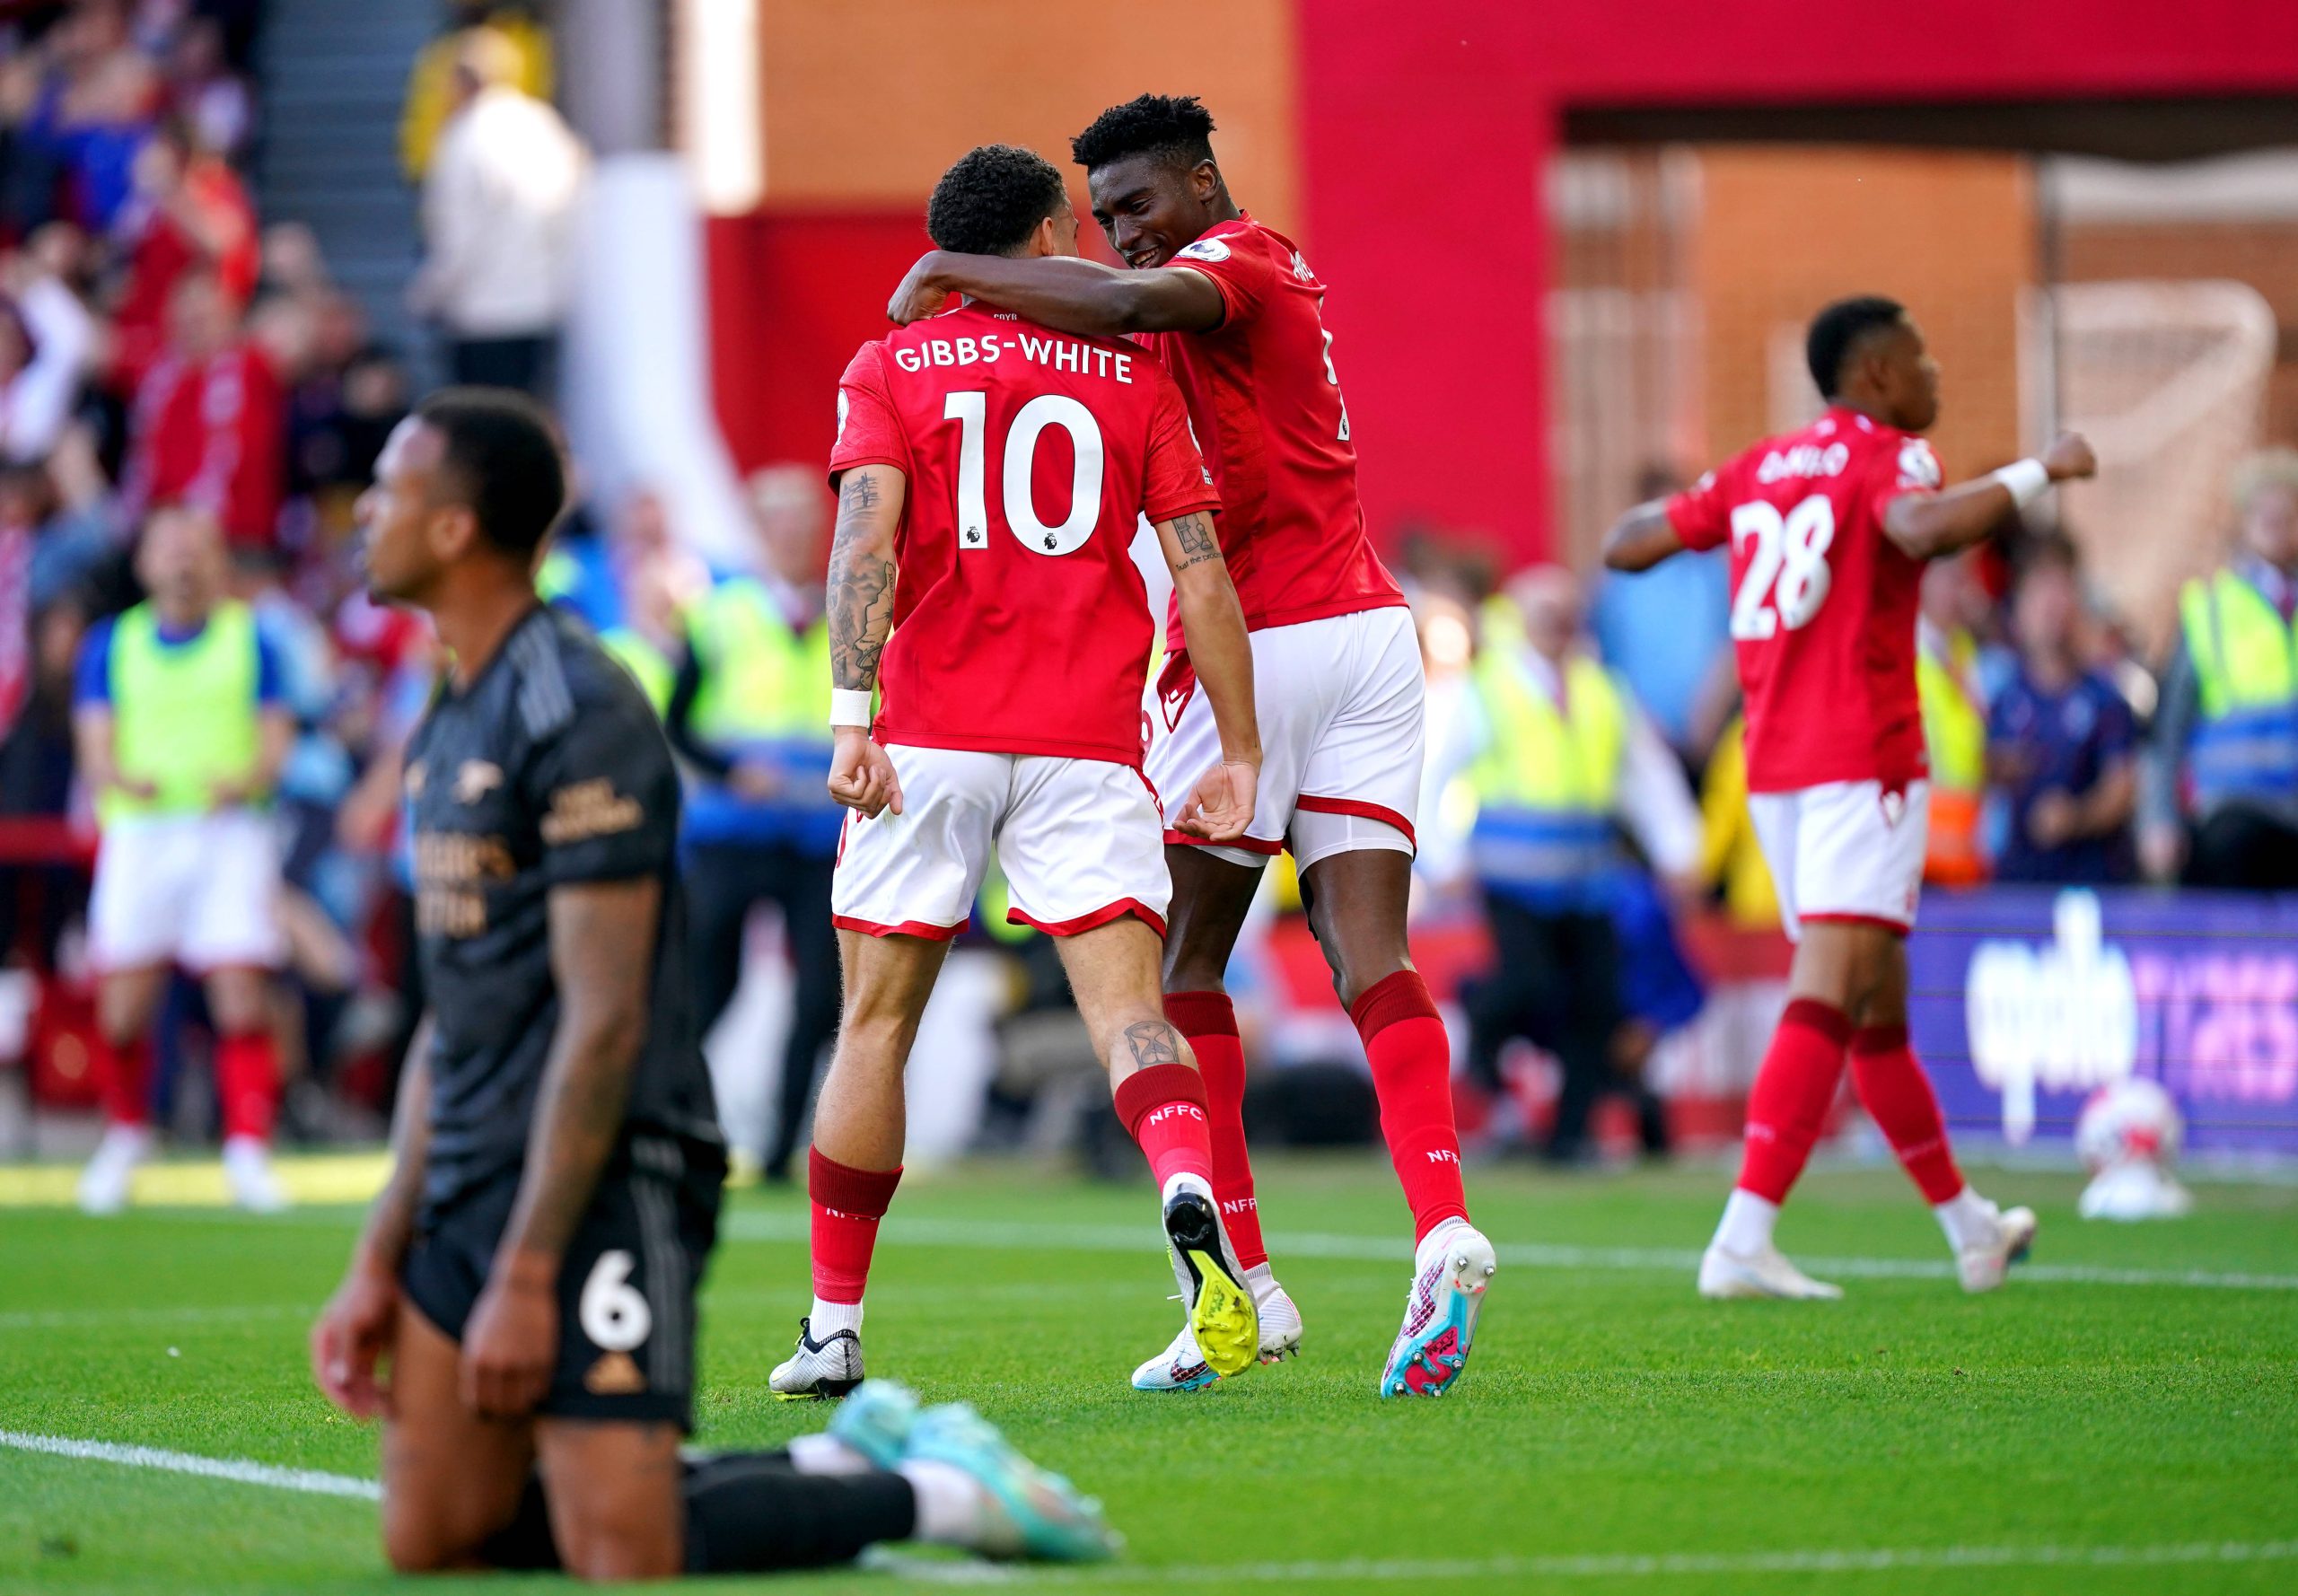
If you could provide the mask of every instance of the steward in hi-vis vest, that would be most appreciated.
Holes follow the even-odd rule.
[[[1439,769],[1458,770],[1477,801],[1468,856],[1495,945],[1495,971],[1469,993],[1472,1066],[1496,1082],[1501,1048],[1519,1036],[1557,1055],[1565,1074],[1546,1155],[1569,1161],[1583,1151],[1590,1115],[1599,1097],[1618,1090],[1636,1099],[1650,1150],[1663,1151],[1667,1134],[1660,1105],[1638,1079],[1613,1068],[1615,1040],[1631,1013],[1623,974],[1653,951],[1622,942],[1621,922],[1645,873],[1622,842],[1625,829],[1661,874],[1689,881],[1698,867],[1702,827],[1683,770],[1619,680],[1583,647],[1578,582],[1559,567],[1542,567],[1521,576],[1482,611],[1481,643],[1457,734],[1439,751]]]
[[[827,790],[831,757],[829,640],[822,609],[826,498],[813,471],[776,468],[759,473],[751,491],[761,554],[759,573],[724,577],[685,610],[685,650],[676,664],[663,716],[688,776],[682,843],[690,890],[697,1023],[706,1035],[732,998],[742,977],[745,923],[762,902],[779,908],[794,980],[791,1024],[784,1048],[778,1107],[770,1127],[730,1136],[738,1150],[762,1146],[767,1175],[786,1178],[821,1055],[836,1031],[840,977],[829,896],[844,814]]]
[[[2186,583],[2180,594],[2176,646],[2164,671],[2152,734],[2140,768],[2139,841],[2143,866],[2158,881],[2181,874],[2188,884],[2260,890],[2298,890],[2298,451],[2276,448],[2246,460],[2236,475],[2235,497],[2241,520],[2243,546],[2227,567]]]
[[[89,953],[99,975],[99,1043],[93,1062],[110,1127],[82,1179],[81,1204],[91,1212],[112,1212],[126,1203],[132,1170],[149,1150],[151,1031],[172,969],[202,978],[215,1030],[215,1078],[224,1132],[224,1169],[234,1200],[255,1210],[281,1206],[266,1153],[278,1099],[278,1074],[268,1004],[269,973],[285,955],[276,908],[282,864],[268,802],[294,733],[278,663],[250,609],[226,596],[227,563],[220,530],[203,511],[171,506],[155,512],[143,533],[136,566],[149,599],[90,631],[80,658],[74,717],[79,764],[102,830],[89,912]]]

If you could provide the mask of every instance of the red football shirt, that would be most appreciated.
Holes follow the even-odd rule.
[[[1698,550],[1731,542],[1732,631],[1745,700],[1750,790],[1788,791],[1832,782],[1874,780],[1893,787],[1926,775],[1927,764],[1916,684],[1916,629],[1922,564],[1902,553],[1882,532],[1883,508],[1899,494],[1936,489],[1941,469],[1927,443],[1838,407],[1802,432],[1765,441],[1711,472],[1666,506],[1670,520],[1687,546]]]
[[[874,733],[881,742],[1139,763],[1145,738],[1140,700],[1154,633],[1142,582],[1127,551],[1140,515],[1155,522],[1221,505],[1192,439],[1181,394],[1157,361],[1130,343],[1056,333],[983,305],[965,304],[860,349],[842,377],[831,476],[870,462],[900,469],[908,487],[898,537],[894,628],[880,663],[881,702]]]
[[[1141,341],[1164,361],[1181,387],[1222,503],[1221,541],[1249,627],[1256,630],[1406,602],[1366,537],[1348,420],[1320,313],[1324,288],[1292,241],[1248,216],[1215,224],[1169,263],[1205,275],[1223,296],[1224,320],[1208,332],[1147,334]],[[1177,653],[1184,643],[1176,604],[1168,623],[1168,648]]]

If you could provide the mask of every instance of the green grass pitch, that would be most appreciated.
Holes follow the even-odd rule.
[[[1711,1228],[1725,1178],[1713,1170],[1559,1179],[1514,1169],[1471,1171],[1471,1195],[1504,1258],[1466,1381],[1443,1402],[1381,1403],[1373,1387],[1403,1300],[1402,1210],[1385,1167],[1367,1157],[1270,1163],[1260,1186],[1278,1267],[1308,1321],[1304,1357],[1189,1397],[1137,1396],[1126,1377],[1174,1328],[1150,1193],[999,1169],[908,1184],[881,1241],[867,1333],[872,1371],[912,1381],[928,1399],[971,1399],[1032,1453],[1101,1495],[1130,1542],[1125,1563],[1082,1583],[1272,1590],[1534,1589],[1566,1592],[2283,1592],[2298,1583],[2298,1188],[2205,1184],[2191,1220],[2134,1228],[2078,1222],[2071,1178],[1998,1172],[1982,1179],[1991,1196],[2035,1204],[2044,1221],[2034,1271],[1988,1299],[1959,1293],[1934,1222],[1894,1170],[1819,1171],[1804,1182],[1781,1231],[1800,1260],[1865,1260],[1840,1304],[1706,1304],[1693,1294],[1689,1259]],[[206,1209],[144,1210],[105,1223],[45,1207],[0,1211],[0,1428],[373,1478],[373,1434],[330,1412],[308,1384],[302,1346],[310,1313],[338,1277],[356,1210],[311,1206],[268,1222]],[[222,1592],[382,1589],[371,1503],[0,1448],[0,1591]],[[823,1422],[822,1409],[773,1402],[764,1386],[807,1300],[803,1200],[785,1192],[735,1199],[704,1306],[703,1444],[769,1445]],[[914,1563],[876,1572],[773,1581],[779,1590],[895,1589],[943,1569]],[[497,1578],[424,1590],[524,1588]]]

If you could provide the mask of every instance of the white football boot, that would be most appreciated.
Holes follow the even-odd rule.
[[[2004,1283],[2010,1266],[2026,1258],[2038,1229],[2037,1217],[2030,1208],[2020,1206],[1995,1212],[1995,1233],[1988,1239],[1957,1250],[1957,1268],[1962,1288],[1971,1294],[1995,1290]]]
[[[1697,1277],[1698,1294],[1708,1299],[1770,1298],[1792,1300],[1835,1300],[1843,1297],[1841,1287],[1808,1277],[1771,1244],[1749,1254],[1726,1249],[1720,1243],[1711,1243],[1702,1258]]]
[[[246,1211],[258,1214],[271,1214],[284,1211],[290,1204],[277,1179],[265,1143],[251,1136],[234,1136],[224,1142],[222,1162],[226,1186],[234,1205]]]
[[[786,1400],[830,1399],[843,1398],[864,1381],[864,1359],[857,1329],[840,1329],[816,1341],[811,1333],[810,1318],[801,1318],[801,1332],[794,1355],[776,1367],[769,1376],[769,1389],[777,1399]]]
[[[1163,1193],[1163,1221],[1169,1252],[1185,1314],[1185,1325],[1165,1353],[1136,1369],[1132,1382],[1136,1389],[1151,1391],[1194,1390],[1249,1368],[1259,1354],[1260,1330],[1257,1300],[1218,1216],[1217,1206],[1201,1179],[1176,1175]]]
[[[153,1133],[147,1126],[114,1124],[110,1126],[81,1175],[77,1189],[77,1202],[83,1212],[94,1215],[109,1215],[121,1211],[129,1200],[133,1171],[149,1156],[153,1144]]]
[[[1465,1221],[1452,1221],[1433,1231],[1417,1248],[1414,1279],[1408,1290],[1404,1320],[1379,1382],[1381,1396],[1441,1396],[1450,1390],[1463,1372],[1487,1286],[1496,1269],[1496,1253],[1490,1241]]]
[[[1246,1282],[1253,1293],[1259,1328],[1259,1362],[1267,1364],[1298,1356],[1303,1325],[1299,1309],[1275,1277],[1270,1265],[1264,1261],[1246,1272]],[[1159,1392],[1198,1390],[1220,1379],[1202,1359],[1193,1331],[1185,1324],[1168,1348],[1134,1371],[1132,1384],[1138,1390]]]
[[[1268,1364],[1298,1356],[1303,1330],[1303,1320],[1297,1305],[1275,1278],[1270,1265],[1265,1261],[1247,1271],[1248,1283],[1254,1293],[1259,1325],[1259,1363]]]

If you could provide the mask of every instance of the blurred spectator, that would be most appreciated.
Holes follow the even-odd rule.
[[[551,101],[555,90],[550,37],[526,6],[503,4],[501,0],[450,0],[447,31],[423,48],[409,75],[399,136],[402,167],[408,182],[419,185],[425,180],[440,135],[453,109],[455,65],[468,32],[483,27],[502,35],[516,51],[519,64],[513,82],[525,94],[540,101]]]
[[[162,351],[174,291],[186,274],[203,267],[212,272],[234,314],[246,304],[260,269],[260,250],[252,206],[236,173],[220,158],[197,147],[186,125],[172,120],[158,128],[144,145],[136,162],[136,200],[123,214],[117,232],[128,259],[126,281],[115,315],[114,385],[131,395]]]
[[[171,110],[188,127],[197,147],[227,160],[236,160],[247,147],[253,131],[254,108],[247,82],[231,69],[224,24],[215,16],[194,14],[186,20],[166,57],[166,92]]]
[[[1621,944],[1612,916],[1621,878],[1633,869],[1614,829],[1624,823],[1656,866],[1674,882],[1688,882],[1698,861],[1698,820],[1679,764],[1621,683],[1582,646],[1580,585],[1568,572],[1548,566],[1524,574],[1487,608],[1473,700],[1463,706],[1453,744],[1441,755],[1448,769],[1465,769],[1478,804],[1469,851],[1495,945],[1495,969],[1469,994],[1472,1067],[1496,1086],[1501,1048],[1521,1036],[1557,1054],[1564,1074],[1547,1157],[1569,1161],[1583,1152],[1591,1113],[1600,1097],[1618,1090],[1636,1097],[1648,1147],[1665,1145],[1658,1105],[1639,1080],[1615,1072],[1614,1042],[1627,1017],[1621,986]]]
[[[75,292],[31,251],[0,261],[0,287],[7,296],[0,302],[0,461],[17,463],[41,461],[53,451],[71,417],[95,349],[96,325]]]
[[[787,1180],[820,1055],[835,1033],[839,1006],[838,953],[830,915],[830,889],[843,813],[829,798],[830,673],[823,583],[829,499],[816,469],[792,464],[759,472],[751,494],[762,573],[721,581],[695,608],[666,718],[673,744],[697,775],[689,792],[684,830],[698,1022],[706,1030],[724,1013],[741,979],[746,922],[756,906],[769,901],[781,910],[796,985],[782,1066],[779,1109],[765,1162],[768,1179]]]
[[[1982,839],[1982,808],[1986,793],[1987,711],[1978,677],[1979,635],[1974,614],[1987,603],[1969,556],[1933,562],[1923,574],[1916,678],[1930,767],[1930,815],[1924,881],[1947,886],[1970,886],[1987,880],[1987,864]]]
[[[2233,488],[2242,544],[2224,569],[2187,583],[2180,595],[2180,632],[2164,678],[2152,733],[2142,764],[2140,847],[2146,874],[2159,881],[2182,877],[2190,885],[2268,890],[2298,889],[2298,451],[2277,447],[2255,455],[2239,466]]]
[[[1744,930],[1770,931],[1781,924],[1776,890],[1752,822],[1748,800],[1744,718],[1735,714],[1720,734],[1704,773],[1700,798],[1702,819],[1702,882],[1721,885],[1725,910],[1733,925]]]
[[[266,809],[293,733],[277,657],[247,607],[227,597],[228,562],[220,530],[203,510],[171,505],[152,515],[138,548],[138,573],[152,598],[90,632],[81,654],[75,715],[80,765],[97,800],[102,834],[90,912],[90,960],[101,974],[96,1071],[110,1125],[83,1176],[79,1200],[91,1213],[114,1212],[127,1201],[130,1173],[150,1149],[152,1029],[175,967],[200,972],[217,1034],[215,1070],[225,1134],[224,1171],[235,1201],[257,1210],[282,1204],[267,1154],[280,1086],[268,1000],[270,974],[284,952],[276,911],[280,866]]]
[[[37,221],[64,216],[95,232],[107,232],[133,194],[132,167],[161,104],[157,64],[136,48],[128,30],[126,0],[81,0],[52,25],[23,59],[9,99],[21,101],[21,119],[11,156],[22,166],[11,174],[12,206],[21,219]]]
[[[511,38],[489,28],[462,34],[452,79],[452,108],[424,182],[424,220],[428,254],[409,294],[412,305],[443,329],[453,381],[518,388],[547,397],[557,325],[565,305],[573,215],[584,171],[582,147],[553,107],[519,87],[522,59]]]
[[[70,803],[75,769],[71,720],[75,664],[87,622],[84,601],[75,592],[53,599],[31,613],[27,682],[0,742],[0,814],[12,821],[44,822],[50,837],[62,827]],[[77,861],[61,849],[47,862],[39,862],[36,846],[25,848],[28,862],[0,867],[0,960],[20,951],[22,915],[29,902],[37,902],[32,960],[35,969],[52,972],[67,918],[85,906],[84,875]],[[25,840],[35,845],[41,833],[35,832]]]
[[[1729,635],[1729,554],[1719,548],[1710,553],[1681,556],[1638,574],[1605,574],[1597,585],[1591,627],[1601,653],[1671,746],[1694,764],[1704,758],[1719,723],[1733,682]],[[1653,466],[1642,472],[1636,490],[1640,500],[1665,499],[1682,485],[1674,472]]]
[[[2089,668],[2082,633],[2083,601],[2075,548],[2061,537],[2030,541],[2023,555],[2013,595],[2013,630],[2019,658],[2015,675],[1994,702],[1989,715],[1987,762],[1991,786],[2007,804],[2007,834],[1994,863],[1996,880],[2011,882],[2104,884],[2130,879],[2134,867],[2129,832],[2136,787],[2136,732],[2131,710],[2109,679]]]
[[[136,399],[133,442],[123,487],[131,507],[181,500],[211,513],[232,542],[267,547],[273,543],[285,482],[285,412],[283,393],[269,361],[244,332],[237,309],[215,271],[195,266],[178,280],[169,306],[169,346],[144,379]]]

